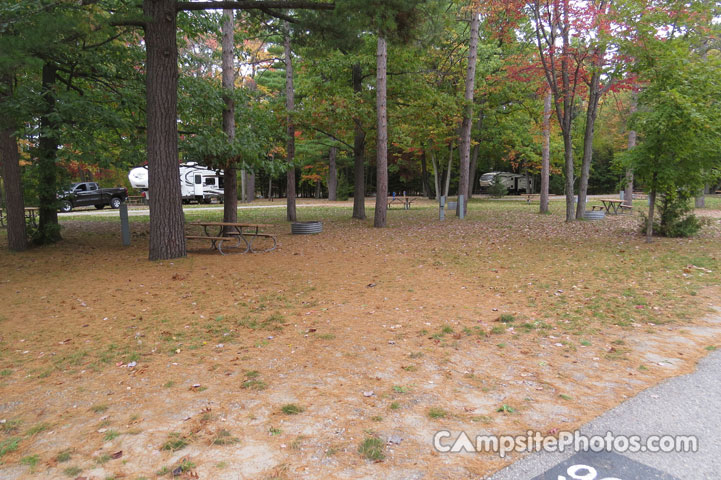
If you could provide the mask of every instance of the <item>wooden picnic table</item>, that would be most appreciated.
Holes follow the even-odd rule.
[[[624,204],[624,200],[616,199],[596,199],[602,202],[603,206],[596,206],[592,207],[592,210],[601,209],[608,213],[618,214],[620,209],[622,211],[626,209],[632,209],[632,206]]]
[[[400,196],[398,197],[388,197],[387,208],[391,208],[394,203],[398,203],[402,205],[405,210],[410,209],[411,205],[415,199],[410,197],[404,196]]]
[[[215,249],[222,255],[227,254],[223,250],[223,246],[224,242],[236,242],[230,248],[241,248],[244,243],[245,249],[241,252],[236,253],[255,253],[268,252],[274,250],[277,246],[277,241],[275,235],[270,234],[260,233],[260,229],[273,226],[268,224],[256,224],[225,222],[193,222],[188,225],[202,228],[202,235],[186,235],[186,239],[191,240],[205,240],[210,241],[211,249]],[[273,243],[272,247],[261,250],[253,250],[253,241],[259,237],[271,239]]]
[[[26,222],[37,228],[38,224],[39,211],[39,207],[25,207],[24,212]],[[0,208],[0,227],[7,227],[7,210]]]

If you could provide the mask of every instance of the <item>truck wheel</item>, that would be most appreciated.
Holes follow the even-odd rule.
[[[118,197],[112,197],[109,204],[112,209],[118,209],[120,206],[122,202],[122,200]]]
[[[63,200],[59,206],[59,210],[64,213],[70,212],[72,209],[72,204],[67,200]]]
[[[97,204],[95,205],[94,205],[96,209],[100,210],[104,208],[105,205],[103,204]]]

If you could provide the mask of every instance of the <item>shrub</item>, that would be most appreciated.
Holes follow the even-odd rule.
[[[488,190],[489,194],[493,197],[499,198],[507,195],[508,191],[505,185],[501,181],[500,175],[496,175],[491,185]]]
[[[660,196],[660,202],[657,201],[658,215],[654,220],[653,230],[655,235],[667,237],[682,238],[695,236],[706,222],[692,214],[691,195],[685,190],[673,190]],[[646,227],[647,217],[643,214],[642,231],[645,232]]]

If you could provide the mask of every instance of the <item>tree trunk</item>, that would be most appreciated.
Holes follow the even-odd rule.
[[[240,173],[241,181],[240,179],[241,186],[241,190],[240,201],[244,203],[246,202],[247,194],[247,173],[245,169],[242,169]]]
[[[649,244],[652,240],[653,232],[653,224],[655,211],[655,207],[656,193],[655,187],[653,187],[649,193],[648,200],[649,198],[649,205],[647,222],[646,229],[646,240]],[[654,178],[655,180],[655,173]]]
[[[365,135],[360,118],[354,118],[354,146],[353,150],[354,154],[354,202],[352,218],[360,219],[362,220],[366,218],[365,209],[365,167],[364,163]],[[352,66],[352,84],[354,95],[360,95],[362,91],[362,72],[360,63],[357,63]]]
[[[287,220],[293,222],[297,221],[296,208],[296,186],[294,161],[295,145],[295,131],[293,115],[294,105],[294,97],[293,74],[290,40],[289,27],[288,22],[285,22],[284,52],[286,72],[286,99],[287,121],[287,161],[289,168],[287,175]]]
[[[590,80],[585,130],[584,135],[584,147],[579,188],[579,192],[576,213],[576,219],[580,220],[584,218],[589,177],[590,175],[590,167],[592,162],[594,130],[598,109],[598,105],[601,94],[599,87],[600,77],[600,69],[596,66]],[[603,55],[603,51],[599,54]]]
[[[429,199],[433,198],[431,195],[429,181],[429,176],[427,168],[427,153],[425,148],[422,153],[421,159],[422,179],[422,184],[423,196]]]
[[[27,247],[27,238],[24,211],[24,203],[17,141],[12,128],[3,128],[0,132],[0,156],[1,168],[5,189],[5,205],[8,245],[9,249],[13,251],[24,251]]]
[[[700,192],[698,196],[695,197],[695,208],[705,208],[705,194],[708,192],[709,188],[708,183]]]
[[[7,228],[8,246],[11,251],[24,251],[27,247],[27,236],[24,212],[24,203],[21,171],[19,163],[19,157],[17,140],[14,134],[14,126],[12,120],[7,123],[3,121],[10,120],[9,115],[0,120],[0,171],[2,175],[4,186],[4,192],[0,192],[0,200],[5,199],[6,224]],[[11,98],[13,94],[13,79],[11,74],[0,75],[0,79],[6,86],[6,93],[0,99],[0,105]]]
[[[143,9],[146,20],[145,37],[145,46],[147,53],[146,73],[147,119],[147,147],[149,186],[150,224],[150,239],[149,256],[150,260],[158,260],[182,257],[186,256],[186,244],[184,232],[184,219],[179,178],[177,119],[177,85],[178,79],[176,29],[176,0],[143,0]]]
[[[462,205],[464,210],[463,215],[467,212],[469,186],[471,134],[473,114],[473,103],[475,80],[475,76],[477,57],[477,48],[479,36],[478,32],[480,20],[480,13],[474,8],[471,13],[472,16],[471,21],[468,62],[465,83],[465,91],[464,95],[465,105],[462,123],[459,148],[460,152],[459,177],[459,181],[458,194],[463,196],[464,201]],[[461,203],[459,202],[457,206],[457,215],[460,216]]]
[[[338,183],[337,174],[336,160],[337,152],[337,147],[330,147],[329,156],[329,161],[328,184],[328,201],[337,201],[337,181]]]
[[[255,200],[256,196],[256,187],[255,183],[256,179],[256,175],[255,172],[246,172],[246,202],[251,203]]]
[[[272,186],[273,179],[271,175],[269,173],[268,184],[268,199],[272,201],[273,201],[273,197]]]
[[[376,194],[374,226],[378,228],[385,227],[386,223],[388,189],[387,148],[388,137],[387,136],[386,71],[387,57],[385,38],[379,33],[377,41],[377,64],[376,85],[377,127]]]
[[[453,151],[453,145],[452,141],[449,145],[449,156],[447,169],[446,173],[445,184],[444,196],[448,199],[449,194],[450,182],[451,173],[452,169]]]
[[[543,140],[542,157],[541,176],[540,199],[540,213],[546,214],[549,213],[549,190],[550,168],[550,119],[552,111],[551,108],[551,93],[549,92],[545,95],[544,102],[543,125]]]
[[[235,138],[235,109],[233,95],[235,77],[234,62],[234,11],[226,9],[224,13],[224,20],[222,24],[222,85],[225,93],[224,98],[224,107],[222,117],[224,131],[231,144]],[[229,158],[224,169],[224,207],[223,222],[237,223],[237,178],[234,158]]]
[[[41,117],[41,124],[38,161],[39,173],[39,223],[38,230],[33,241],[40,244],[49,244],[58,242],[61,238],[57,212],[57,166],[56,161],[59,142],[57,135],[57,122],[55,118],[56,106],[55,88],[57,67],[49,63],[44,63],[42,70],[42,92],[45,110]]]
[[[624,203],[630,206],[633,202],[634,176],[633,168],[628,168],[626,172],[626,182],[624,194]],[[628,133],[628,138],[627,149],[630,150],[636,146],[637,134],[635,130],[630,130]],[[634,90],[631,97],[631,102],[629,110],[629,114],[631,115],[637,110],[637,94]]]
[[[431,151],[431,158],[434,171],[434,177],[435,195],[438,200],[442,195],[440,188],[439,166],[435,156],[435,152]]]
[[[469,172],[468,197],[469,200],[473,197],[476,181],[477,168],[480,146],[479,144],[475,144],[473,148],[471,156],[471,162]]]
[[[569,222],[574,220],[575,207],[574,202],[574,175],[573,152],[572,139],[570,129],[568,132],[563,134],[564,140],[564,163],[565,177],[566,213],[566,221]]]

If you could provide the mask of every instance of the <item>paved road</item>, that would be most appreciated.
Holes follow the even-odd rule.
[[[632,398],[581,428],[580,432],[587,435],[604,435],[609,431],[616,435],[638,435],[645,439],[651,435],[692,435],[698,437],[698,451],[694,453],[609,453],[572,456],[575,452],[557,453],[541,453],[530,455],[492,476],[490,480],[560,480],[564,479],[603,480],[648,480],[652,479],[705,480],[721,479],[721,390],[721,351],[716,351],[701,361],[696,372],[671,379]],[[583,464],[593,466],[598,474],[577,467],[571,476],[568,470],[573,465]]]
[[[59,219],[80,216],[102,216],[115,217],[119,216],[118,210],[111,210],[107,209],[99,210],[94,209],[92,210],[77,210],[67,213],[59,213]],[[214,205],[216,206],[198,207],[192,207],[184,208],[184,212],[219,211],[223,210],[223,205]],[[261,209],[286,208],[286,203],[275,205],[256,205],[238,206],[238,210],[251,209]],[[297,204],[296,208],[313,207],[350,207],[346,204]],[[149,209],[145,208],[139,209],[131,208],[128,210],[129,216],[149,216]]]

